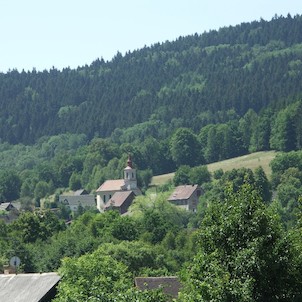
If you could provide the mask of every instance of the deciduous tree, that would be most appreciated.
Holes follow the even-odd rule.
[[[201,150],[196,136],[190,129],[186,128],[180,128],[172,135],[170,143],[170,148],[172,157],[178,166],[182,165],[186,165],[193,166],[197,164],[202,160],[201,154]]]
[[[226,200],[213,202],[205,216],[200,228],[198,245],[199,249],[196,256],[184,273],[186,278],[186,285],[181,301],[244,301],[248,302],[257,301],[292,301],[297,294],[296,281],[293,275],[294,256],[290,241],[285,237],[276,214],[266,209],[264,204],[257,192],[248,185],[244,185],[238,193],[228,193]]]

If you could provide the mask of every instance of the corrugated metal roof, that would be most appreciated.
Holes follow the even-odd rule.
[[[43,273],[41,274],[18,274],[0,275],[0,301],[17,302],[39,302],[50,290],[56,286],[60,279],[60,276],[56,273]]]
[[[175,189],[168,199],[169,201],[178,200],[185,200],[190,198],[194,192],[199,187],[196,185],[182,185],[175,188]]]
[[[117,191],[122,190],[122,188],[125,184],[125,180],[123,179],[119,179],[115,180],[108,180],[103,183],[96,191],[96,192],[111,191]]]

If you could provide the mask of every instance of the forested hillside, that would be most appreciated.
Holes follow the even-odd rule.
[[[86,135],[90,139],[96,136],[106,137],[111,135],[117,128],[122,129],[144,122],[163,123],[165,128],[189,127],[198,132],[206,125],[212,123],[224,123],[230,120],[230,111],[239,119],[251,108],[264,119],[294,101],[300,100],[302,92],[302,60],[302,16],[275,17],[270,21],[261,20],[185,37],[179,37],[176,41],[160,43],[123,55],[119,53],[110,61],[96,60],[91,65],[79,67],[75,70],[68,68],[61,71],[54,68],[48,71],[39,72],[35,71],[27,72],[14,70],[0,74],[0,138],[4,141],[13,144],[19,143],[32,144],[45,135],[49,136],[67,132]],[[272,111],[263,113],[268,108]],[[160,135],[166,137],[168,132]]]
[[[162,302],[168,299],[160,289],[155,291],[140,291],[133,287],[133,278],[137,276],[178,276],[183,286],[176,301],[228,301],[253,302],[302,301],[302,36],[302,16],[275,17],[270,21],[256,21],[154,45],[123,55],[118,53],[112,61],[97,60],[90,65],[72,69],[24,72],[13,70],[0,76],[0,204],[6,202],[0,214],[0,271],[14,254],[21,258],[19,273],[58,271],[62,276],[55,301],[124,301]],[[106,180],[120,178],[129,154],[137,171],[138,185],[143,194],[136,197],[125,216],[110,210],[100,214],[97,210],[84,208],[80,205],[74,212],[58,198],[60,194],[83,188],[92,193]],[[266,150],[279,150],[270,165],[272,174],[268,178],[258,157],[257,167],[209,170],[206,164],[252,152]],[[176,186],[196,184],[203,188],[196,211],[186,211],[167,201]],[[152,175],[175,171],[173,179],[154,188],[149,186]],[[7,211],[8,204],[20,207]]]
[[[67,68],[62,71],[54,69],[42,72],[19,72],[14,70],[0,76],[0,202],[15,200],[19,197],[37,201],[63,188],[95,190],[104,180],[118,178],[124,166],[127,154],[131,153],[139,175],[139,186],[146,189],[152,176],[176,171],[184,165],[194,167],[257,151],[275,150],[282,151],[296,151],[302,149],[302,16],[274,17],[270,22],[262,20],[190,36],[144,48],[125,55],[117,54],[111,62],[97,60],[90,65],[73,70]]]

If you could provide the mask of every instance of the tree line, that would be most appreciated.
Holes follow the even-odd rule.
[[[20,199],[27,205],[33,198],[38,205],[40,199],[67,189],[76,190],[82,188],[92,191],[97,189],[106,179],[116,179],[122,177],[122,172],[125,166],[127,154],[131,153],[138,172],[139,185],[143,190],[147,189],[152,176],[173,172],[182,166],[195,167],[257,151],[275,150],[284,152],[300,150],[302,138],[301,115],[302,101],[297,101],[278,111],[267,109],[257,114],[252,108],[241,118],[232,110],[227,111],[225,115],[218,111],[216,118],[222,115],[226,122],[209,123],[196,132],[190,128],[180,127],[174,130],[158,120],[151,120],[126,129],[116,129],[109,138],[95,138],[90,141],[86,135],[81,135],[68,133],[55,136],[40,138],[37,143],[27,146],[22,144],[12,145],[5,143],[0,144],[1,169],[0,178],[0,202]],[[204,111],[203,118],[210,118],[210,114]],[[176,120],[174,125],[181,126]]]

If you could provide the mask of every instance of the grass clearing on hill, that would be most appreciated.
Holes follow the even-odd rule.
[[[277,152],[273,151],[260,151],[262,152],[257,152],[234,158],[233,158],[218,162],[209,164],[207,165],[208,169],[211,173],[216,170],[221,169],[224,171],[228,171],[234,169],[238,169],[243,167],[248,168],[254,170],[261,165],[269,179],[271,176],[271,169],[269,165],[271,161],[275,158]],[[174,173],[165,174],[156,176],[155,175],[152,179],[151,185],[155,185],[155,186],[164,184],[173,179]]]

